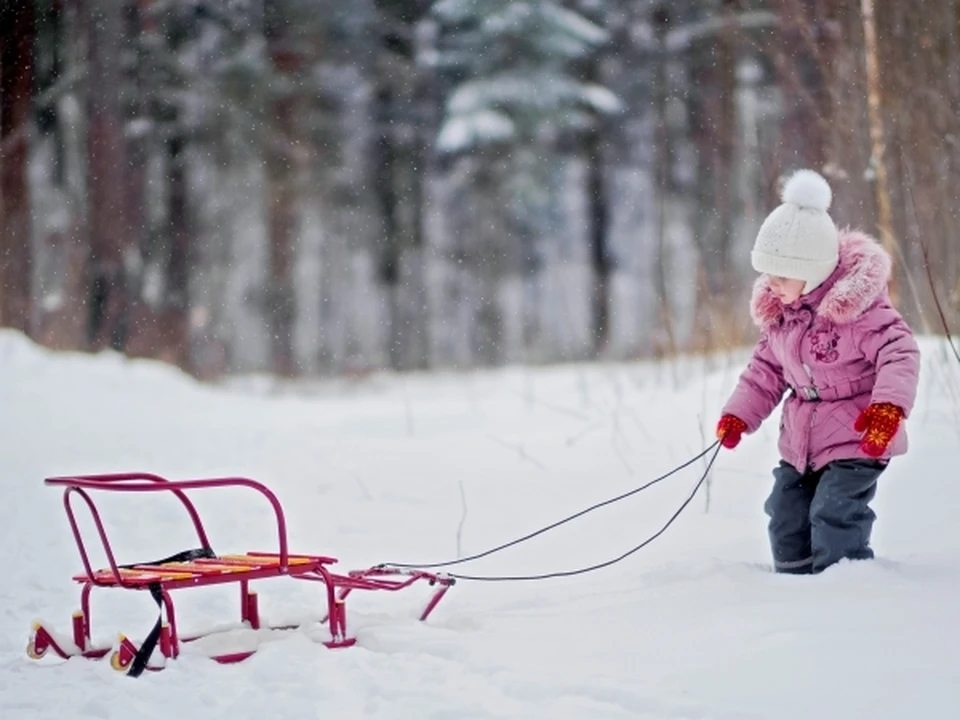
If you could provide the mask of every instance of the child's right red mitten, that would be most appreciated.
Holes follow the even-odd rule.
[[[716,429],[716,434],[725,448],[732,449],[736,447],[739,443],[743,434],[747,429],[746,423],[737,416],[730,414],[726,414],[721,417]]]

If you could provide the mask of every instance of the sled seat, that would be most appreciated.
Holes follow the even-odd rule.
[[[116,573],[110,567],[97,570],[90,574],[83,572],[72,577],[75,582],[107,586],[144,587],[157,583],[168,589],[192,585],[226,583],[285,575],[293,576],[315,572],[322,566],[337,563],[336,557],[288,554],[286,570],[281,572],[281,557],[276,553],[249,551],[244,554],[237,554],[183,561],[135,564],[131,567],[118,567]]]

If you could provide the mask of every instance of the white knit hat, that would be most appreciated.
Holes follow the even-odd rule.
[[[838,263],[838,232],[827,210],[832,200],[832,193],[828,182],[819,174],[811,170],[798,170],[785,183],[781,196],[783,203],[768,216],[760,227],[751,256],[753,268],[760,273],[806,281],[802,294],[812,292],[831,275]]]

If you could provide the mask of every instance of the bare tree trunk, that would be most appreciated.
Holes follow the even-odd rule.
[[[161,339],[160,356],[186,370],[192,370],[189,337],[189,317],[190,301],[189,290],[191,249],[193,244],[193,231],[188,196],[186,141],[182,134],[178,133],[168,140],[169,175],[168,188],[169,195],[168,222],[170,249],[167,263],[165,293],[161,315]]]
[[[434,134],[434,127],[427,126],[413,129],[413,138],[407,155],[406,172],[410,187],[406,200],[405,223],[407,227],[405,247],[401,255],[401,279],[405,292],[405,307],[408,338],[405,344],[404,369],[426,369],[429,365],[430,336],[427,294],[427,262],[425,232],[426,175],[431,165],[428,159],[428,133]],[[420,98],[414,97],[414,103]]]
[[[70,84],[70,78],[77,76],[85,41],[78,19],[81,10],[74,1],[52,0],[37,17],[38,46],[37,67],[38,150],[42,161],[48,161],[32,210],[36,225],[34,232],[38,237],[35,280],[39,286],[34,290],[36,338],[42,344],[56,350],[79,350],[86,347],[85,309],[83,305],[88,247],[84,239],[83,182],[84,124],[77,92]]]
[[[597,124],[586,132],[582,138],[582,153],[586,167],[585,190],[587,206],[588,230],[588,243],[592,268],[592,285],[590,298],[592,347],[594,357],[601,357],[609,346],[611,335],[612,278],[615,263],[614,254],[611,247],[612,225],[611,193],[606,170],[612,158],[604,150],[609,147],[612,135],[617,135],[613,124],[602,123],[598,116],[593,119]],[[606,57],[596,54],[585,59],[582,73],[584,82],[596,85],[604,85],[606,78],[601,77],[601,65],[615,54],[622,55],[625,51],[615,39],[606,49]],[[588,19],[600,26],[605,25],[599,5],[595,12],[581,10]],[[617,62],[623,62],[622,56]]]
[[[416,37],[417,27],[428,5],[399,14],[389,3],[380,3],[377,10],[379,28],[374,65],[376,88],[374,114],[377,137],[375,149],[374,184],[382,230],[377,240],[378,256],[378,277],[387,297],[387,356],[391,367],[400,370],[423,368],[427,366],[429,344],[426,305],[423,217],[425,175],[427,171],[427,134],[435,131],[424,108],[430,94],[429,80],[417,61]]]
[[[953,309],[960,314],[960,254],[955,243],[950,244],[952,260],[951,266],[952,274],[956,279],[953,285],[950,301]],[[954,30],[953,34],[954,42],[952,55],[953,67],[960,61],[960,0],[954,0],[954,16],[953,20]],[[954,107],[959,110],[953,114],[955,119],[960,119],[960,84],[954,76],[954,91],[952,95],[954,102]],[[960,170],[960,148],[955,142],[952,155],[956,162],[955,168]]]
[[[16,2],[13,7],[0,12],[0,37],[2,41],[0,52],[0,162],[0,326],[12,327],[28,334],[32,333],[32,284],[31,229],[28,180],[29,126],[32,102],[35,25],[32,2]]]
[[[267,314],[271,337],[273,371],[284,377],[292,377],[297,373],[293,349],[293,334],[296,311],[293,274],[294,260],[294,240],[297,231],[296,194],[294,172],[285,161],[275,155],[268,163],[269,241],[269,270],[267,296],[268,297]],[[286,125],[292,120],[287,101],[280,101],[273,104],[277,114],[274,119],[278,126]]]
[[[656,201],[657,256],[656,286],[659,308],[658,336],[654,343],[656,356],[671,355],[677,350],[666,272],[667,249],[666,234],[668,219],[667,205],[671,190],[669,181],[671,145],[666,108],[667,104],[666,67],[667,60],[665,38],[671,18],[666,6],[661,6],[654,13],[654,27],[658,42],[654,87],[654,103],[657,127],[656,133],[654,169]]]
[[[600,356],[607,347],[610,335],[610,278],[613,268],[613,263],[608,245],[609,227],[609,199],[604,174],[603,146],[599,132],[591,130],[586,142],[587,182],[587,201],[589,205],[589,219],[590,252],[593,271],[592,311],[593,339],[593,351],[595,356]]]
[[[298,128],[298,116],[302,106],[297,88],[285,88],[277,91],[271,102],[272,115],[267,134],[266,165],[268,216],[268,256],[267,321],[270,332],[273,371],[283,377],[293,377],[298,373],[294,350],[294,330],[296,311],[296,298],[294,282],[295,242],[299,226],[298,209],[298,184],[302,150]],[[294,81],[301,69],[302,57],[291,45],[290,30],[278,8],[274,8],[267,21],[268,51],[274,71],[284,84]]]
[[[378,136],[374,145],[375,157],[374,187],[381,224],[381,232],[377,239],[378,253],[378,280],[387,289],[387,355],[391,368],[403,369],[404,329],[402,319],[400,275],[401,245],[398,217],[398,206],[396,168],[396,150],[391,130],[395,111],[389,79],[381,76],[378,80],[374,103],[374,122]],[[380,63],[389,63],[385,58]]]
[[[460,161],[468,164],[470,200],[465,226],[470,229],[471,235],[462,248],[466,257],[465,266],[466,303],[470,309],[468,325],[470,361],[483,366],[500,365],[505,357],[505,323],[500,296],[500,288],[508,267],[508,245],[516,241],[504,219],[504,200],[501,188],[506,184],[506,174],[517,165],[510,155],[503,156],[503,150],[488,150]]]
[[[88,338],[91,349],[98,350],[108,346],[123,351],[126,341],[126,313],[128,306],[128,286],[124,262],[127,254],[129,224],[122,196],[125,179],[126,153],[120,97],[122,91],[121,58],[124,0],[85,0],[89,77],[97,79],[88,85],[87,93],[89,126],[87,139],[90,248],[87,282],[87,300],[89,313]]]
[[[155,0],[137,0],[128,6],[127,21],[127,44],[136,48],[134,63],[129,82],[134,89],[126,114],[128,131],[127,136],[128,163],[125,168],[126,179],[123,190],[123,197],[130,226],[129,243],[138,260],[135,275],[130,278],[129,333],[126,349],[127,355],[157,358],[171,358],[171,349],[165,346],[167,341],[161,319],[144,296],[144,267],[150,255],[146,194],[146,172],[153,120],[150,116],[151,92],[151,80],[148,74],[152,53],[162,46],[152,5]],[[177,357],[175,350],[172,357]]]
[[[829,161],[828,154],[831,111],[829,99],[829,86],[832,69],[830,47],[834,31],[827,6],[831,0],[815,0],[813,8],[802,0],[777,0],[779,15],[778,43],[770,48],[785,102],[781,133],[779,165],[793,168],[810,167],[823,172]]]
[[[708,162],[707,172],[716,209],[716,222],[714,235],[705,237],[710,246],[701,249],[701,261],[706,271],[707,293],[704,303],[700,303],[704,316],[709,319],[702,331],[706,349],[711,350],[720,345],[732,345],[738,342],[735,317],[739,315],[731,298],[734,282],[731,256],[734,237],[734,210],[736,178],[733,163],[737,129],[736,98],[737,83],[736,76],[737,52],[735,30],[737,0],[723,0],[723,27],[716,39],[714,69],[718,94],[708,105],[708,114],[717,117],[707,133],[713,150],[707,152]]]
[[[894,259],[898,258],[894,232],[890,199],[887,183],[887,169],[884,154],[885,137],[882,113],[882,102],[875,20],[873,0],[861,0],[861,9],[863,17],[865,45],[865,62],[867,77],[868,100],[872,154],[871,161],[875,175],[876,200],[879,213],[879,227],[882,243]],[[892,302],[897,303],[899,293],[895,272],[891,278],[889,290]]]
[[[888,0],[876,0],[874,7],[877,74],[881,84],[880,104],[883,120],[883,152],[890,219],[895,242],[901,308],[908,320],[927,332],[935,332],[943,323],[938,316],[950,308],[940,300],[948,300],[955,284],[956,238],[960,229],[960,218],[954,210],[954,190],[960,180],[960,148],[950,140],[958,135],[960,111],[960,80],[955,73],[942,72],[942,68],[956,66],[960,60],[960,36],[955,34],[956,0],[933,0],[923,5],[923,11]],[[916,272],[923,266],[929,272]]]

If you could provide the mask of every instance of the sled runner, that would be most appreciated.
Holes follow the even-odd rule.
[[[252,629],[289,630],[294,626],[261,627],[257,593],[250,588],[253,581],[281,577],[322,583],[326,612],[320,622],[326,624],[331,638],[322,642],[329,648],[349,647],[357,641],[347,630],[346,598],[353,590],[400,591],[421,581],[435,588],[418,619],[425,620],[456,580],[450,576],[418,570],[376,567],[339,573],[332,570],[338,559],[324,555],[295,554],[288,551],[285,516],[279,500],[265,485],[251,479],[235,477],[197,479],[173,481],[148,473],[64,476],[45,479],[47,485],[64,487],[63,502],[84,569],[72,579],[81,584],[80,609],[73,616],[71,637],[61,636],[40,623],[33,624],[26,653],[37,660],[50,651],[65,659],[76,656],[98,659],[109,654],[112,667],[135,677],[145,669],[162,669],[162,665],[149,664],[156,647],[165,660],[179,656],[181,644],[216,634],[222,629],[190,637],[179,636],[172,591],[194,587],[235,583],[239,585],[241,626]],[[191,519],[198,539],[198,547],[160,560],[119,565],[90,491],[139,492],[172,492]],[[263,494],[275,513],[278,547],[274,550],[218,555],[213,552],[198,511],[184,491],[220,487],[246,487]],[[95,587],[149,592],[161,611],[155,627],[139,645],[121,634],[116,645],[98,647],[91,643],[90,594]],[[109,567],[93,569],[73,507],[74,496],[78,496],[87,506]],[[240,662],[255,653],[256,649],[209,656],[222,663]]]

